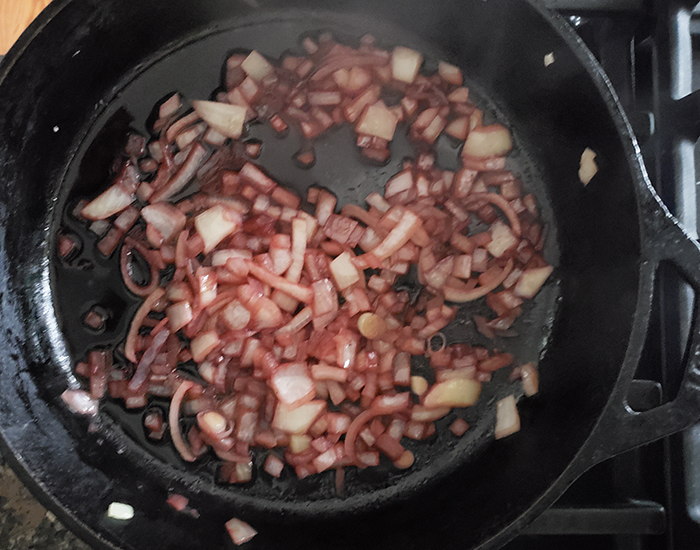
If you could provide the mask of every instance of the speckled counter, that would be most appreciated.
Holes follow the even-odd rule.
[[[90,547],[75,536],[56,519],[54,515],[37,502],[2,458],[0,456],[0,550],[90,550]]]

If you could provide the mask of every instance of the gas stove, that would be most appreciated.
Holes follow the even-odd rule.
[[[700,163],[700,92],[692,93],[700,88],[700,7],[694,1],[642,0],[548,0],[548,6],[565,16],[599,61],[617,93],[637,136],[650,180],[662,199],[690,235],[697,238],[699,205],[696,189]],[[700,546],[700,425],[685,432],[634,450],[600,464],[580,478],[555,505],[531,525],[525,533],[508,545],[507,550],[549,549],[586,550],[627,549],[631,550],[692,549]],[[628,400],[634,410],[646,410],[673,399],[679,387],[693,306],[693,293],[670,264],[660,266],[654,299],[654,309],[642,359]]]

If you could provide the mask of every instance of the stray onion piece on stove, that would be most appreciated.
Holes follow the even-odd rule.
[[[536,202],[505,164],[513,143],[508,129],[497,123],[483,124],[483,113],[471,102],[460,69],[443,61],[434,75],[422,74],[423,55],[406,47],[382,50],[367,36],[355,50],[324,35],[317,41],[304,40],[308,55],[271,62],[258,52],[227,59],[225,85],[212,101],[188,101],[175,93],[159,106],[151,139],[131,134],[112,186],[92,200],[82,202],[72,212],[87,225],[101,223],[98,249],[105,257],[116,253],[127,289],[144,298],[123,343],[127,364],[117,364],[110,350],[96,350],[75,370],[90,381],[90,392],[71,390],[63,395],[65,402],[82,414],[92,414],[103,395],[124,400],[127,408],[145,407],[152,397],[172,400],[167,418],[158,409],[147,415],[149,432],[160,438],[167,431],[184,461],[194,462],[210,451],[219,456],[221,481],[240,484],[251,480],[255,448],[264,450],[264,471],[275,477],[288,467],[300,478],[335,469],[340,493],[343,467],[376,467],[383,455],[399,469],[411,468],[415,457],[402,444],[403,438],[424,440],[436,432],[435,422],[453,411],[474,405],[495,370],[515,366],[511,379],[522,378],[526,395],[537,393],[537,371],[533,362],[517,368],[513,355],[463,343],[448,343],[441,331],[454,319],[460,303],[483,299],[495,315],[475,318],[477,329],[488,337],[514,335],[512,324],[553,272],[541,254],[545,237]],[[288,190],[252,161],[266,144],[245,142],[248,122],[268,124],[277,132],[297,131],[308,141],[296,162],[314,164],[313,139],[337,125],[352,125],[361,153],[372,162],[386,162],[395,132],[406,132],[420,153],[386,182],[384,194],[370,193],[365,206],[351,203],[338,210],[336,196],[322,188],[311,188],[303,198]],[[461,168],[455,172],[439,168],[431,147],[442,133],[462,143]],[[497,438],[515,432],[519,425],[513,395],[498,403]],[[395,288],[396,279],[414,268],[423,291],[415,298]],[[226,525],[236,545],[250,539],[256,532],[235,517]],[[435,382],[412,372],[412,356],[428,356]],[[81,243],[63,231],[58,254],[68,262]],[[468,431],[469,425],[457,414],[449,429],[458,437]],[[174,496],[168,501],[178,510],[188,502]],[[197,379],[178,367],[193,364]],[[398,99],[387,104],[382,98],[388,90]],[[197,419],[186,430],[183,416]]]

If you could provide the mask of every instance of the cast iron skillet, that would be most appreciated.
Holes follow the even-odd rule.
[[[647,413],[635,413],[625,400],[645,338],[656,266],[663,260],[672,260],[697,291],[700,287],[698,245],[684,234],[649,188],[629,126],[597,64],[564,22],[537,4],[521,0],[336,2],[331,8],[321,1],[204,1],[56,0],[9,53],[0,71],[0,312],[6,343],[0,350],[0,429],[5,454],[39,499],[85,539],[101,548],[223,548],[228,545],[222,524],[234,515],[251,522],[260,532],[250,547],[269,548],[493,548],[504,544],[555,500],[575,478],[592,465],[620,452],[685,428],[700,417],[700,343],[696,328],[691,334],[686,375],[677,399]],[[216,487],[207,474],[146,452],[111,414],[101,413],[96,431],[67,411],[58,397],[74,380],[69,370],[82,338],[63,332],[85,300],[61,294],[61,269],[54,270],[53,235],[70,200],[70,186],[80,182],[92,140],[105,123],[124,111],[137,125],[154,100],[177,87],[192,97],[206,95],[218,84],[218,69],[230,49],[256,47],[274,57],[305,33],[329,30],[353,40],[369,30],[386,46],[407,45],[459,65],[517,135],[519,165],[537,194],[554,236],[549,260],[558,265],[549,289],[526,317],[524,353],[540,355],[541,395],[520,405],[523,427],[519,434],[491,444],[494,399],[513,389],[502,381],[481,404],[476,427],[463,443],[437,442],[414,471],[402,477],[357,478],[347,499],[329,496],[321,482],[306,495],[294,484],[275,486],[260,479],[251,490]],[[585,189],[577,178],[579,157],[585,146],[597,151],[600,171]],[[164,503],[169,491],[185,494],[202,516],[198,519],[177,514]],[[110,502],[131,503],[137,513],[130,522],[117,522],[104,516]],[[324,183],[344,193],[344,200],[361,199],[367,192],[327,174]],[[153,76],[167,89],[151,88],[141,105],[129,93]],[[96,292],[102,265],[95,264],[95,277],[85,277],[85,293]],[[546,68],[542,59],[551,52],[556,62]]]

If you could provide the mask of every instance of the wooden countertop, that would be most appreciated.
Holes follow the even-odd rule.
[[[4,55],[25,29],[44,8],[49,4],[51,0],[0,0],[0,55]]]

